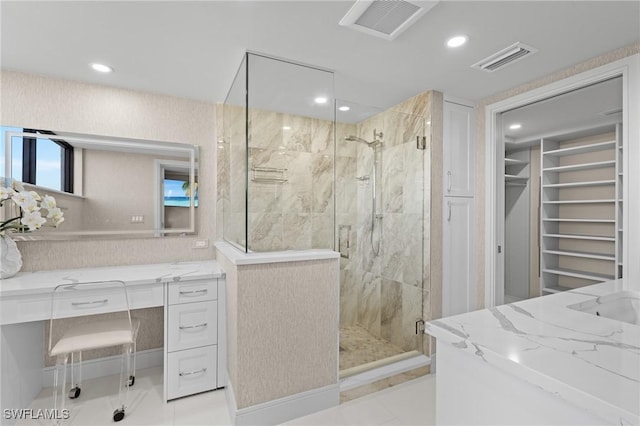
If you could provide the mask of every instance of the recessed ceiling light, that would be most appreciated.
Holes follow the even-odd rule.
[[[285,130],[291,130],[291,127],[289,126],[283,126],[282,129]]]
[[[447,41],[447,46],[452,48],[459,47],[463,45],[468,41],[468,37],[464,35],[459,35],[451,38]]]
[[[315,103],[320,104],[324,104],[329,100],[325,97],[316,97],[314,100]]]
[[[345,112],[350,110],[350,107],[346,106],[343,106],[339,107],[340,112],[341,111],[344,111]]]
[[[519,123],[516,123],[509,126],[510,131],[511,130],[517,130],[521,128],[523,126]]]
[[[97,63],[91,63],[90,65],[92,69],[98,72],[105,73],[109,73],[113,72],[113,68],[109,66],[103,64]]]

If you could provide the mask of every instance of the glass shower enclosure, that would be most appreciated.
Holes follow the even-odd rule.
[[[429,261],[428,241],[430,148],[420,149],[429,131],[428,96],[384,110],[334,98],[334,73],[322,69],[246,52],[223,107],[223,137],[218,143],[218,202],[223,206],[223,238],[244,252],[264,252],[321,248],[332,249],[340,253],[340,373],[342,377],[425,352],[422,335],[415,332],[416,322],[424,317],[428,299]]]
[[[225,158],[219,184],[224,190],[222,197],[224,238],[245,252],[262,252],[298,249],[323,248],[332,249],[334,240],[334,200],[333,191],[334,169],[334,78],[332,72],[275,59],[248,52],[244,57],[224,106],[222,154]]]

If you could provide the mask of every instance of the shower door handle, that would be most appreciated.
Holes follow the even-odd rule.
[[[448,201],[448,214],[447,221],[450,222],[451,220],[451,216],[452,212],[451,207],[451,203],[452,202]]]
[[[451,192],[452,187],[452,183],[451,179],[452,173],[453,172],[449,171],[447,173],[447,192]]]

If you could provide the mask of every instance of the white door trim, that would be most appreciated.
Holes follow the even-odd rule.
[[[497,206],[497,147],[495,142],[498,134],[496,118],[502,112],[617,76],[623,76],[623,153],[623,169],[625,173],[623,177],[624,200],[623,207],[623,225],[624,229],[623,248],[624,277],[640,280],[640,261],[631,263],[630,259],[640,259],[640,220],[630,221],[630,217],[640,218],[640,185],[630,189],[630,182],[640,182],[640,167],[629,168],[630,164],[640,164],[640,121],[636,118],[640,116],[640,53],[598,67],[486,106],[485,121],[485,185],[486,189],[485,212],[485,308],[491,307],[496,305],[497,247],[499,243],[496,232],[498,227]]]

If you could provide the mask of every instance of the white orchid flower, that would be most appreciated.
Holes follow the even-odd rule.
[[[51,218],[54,222],[62,222],[63,213],[61,209],[56,207],[49,209],[48,213],[47,218]]]
[[[25,201],[19,206],[26,212],[34,212],[40,210],[40,208],[36,200],[32,198],[26,197]]]
[[[12,197],[14,193],[13,189],[9,187],[6,187],[0,186],[0,201],[3,200],[7,199]]]
[[[27,192],[14,192],[12,199],[18,206],[22,207],[24,204],[30,200],[34,200],[31,194]]]
[[[40,211],[35,211],[33,212],[27,212],[21,220],[21,224],[26,225],[29,229],[31,231],[38,229],[45,223],[46,223],[46,219],[42,217]]]
[[[63,221],[64,223],[64,217],[60,216],[57,216],[52,219],[53,226],[56,227],[62,223]]]
[[[29,191],[29,193],[33,198],[34,200],[39,201],[41,200],[41,198],[39,194],[35,191]]]
[[[51,210],[56,208],[56,201],[54,197],[47,195],[45,195],[42,200],[41,205],[42,208],[47,208],[45,209]]]
[[[11,185],[14,190],[18,192],[22,192],[25,190],[24,187],[21,182],[14,180],[13,179]]]

